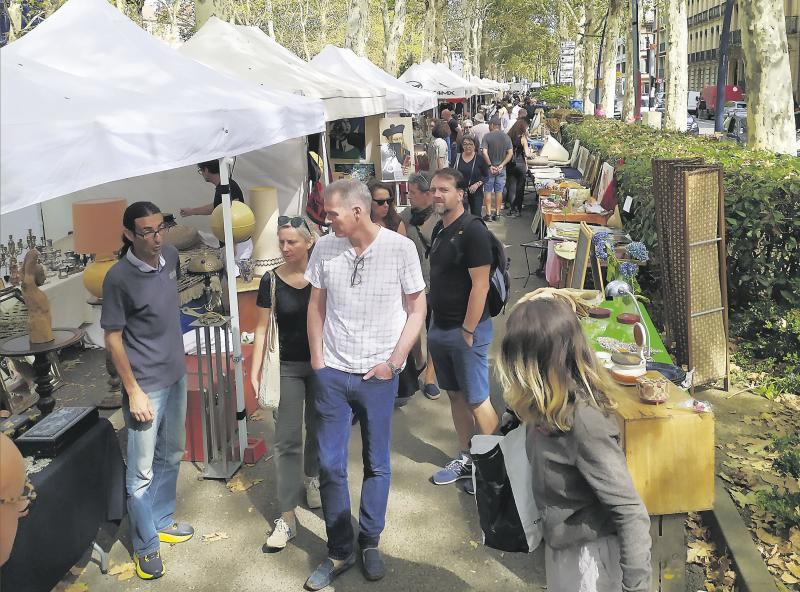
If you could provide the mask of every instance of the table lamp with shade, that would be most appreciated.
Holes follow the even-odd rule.
[[[115,253],[122,247],[122,222],[127,203],[124,198],[104,198],[77,202],[73,203],[74,251],[78,253],[93,256],[93,262],[87,265],[83,273],[83,281],[86,288],[95,298],[102,298],[102,288],[105,275],[117,260]]]

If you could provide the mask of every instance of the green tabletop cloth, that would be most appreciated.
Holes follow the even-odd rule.
[[[631,344],[635,343],[633,335],[633,325],[620,323],[615,318],[623,312],[638,314],[633,298],[627,297],[617,297],[612,300],[606,299],[599,307],[611,310],[611,317],[605,319],[585,318],[581,320],[582,327],[591,347],[597,351],[607,351],[597,341],[597,337],[607,337]],[[669,364],[673,363],[644,306],[640,303],[642,321],[649,333],[653,361]]]

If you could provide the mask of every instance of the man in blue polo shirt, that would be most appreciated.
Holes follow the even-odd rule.
[[[177,279],[179,268],[178,251],[162,242],[165,228],[163,216],[157,206],[149,202],[136,202],[127,207],[123,217],[123,246],[119,261],[110,269],[104,281],[101,325],[105,331],[105,343],[123,385],[123,412],[128,433],[126,486],[136,573],[142,579],[155,579],[165,574],[160,552],[160,542],[179,543],[189,540],[194,532],[190,525],[174,521],[178,470],[185,446],[186,370],[179,314]]]

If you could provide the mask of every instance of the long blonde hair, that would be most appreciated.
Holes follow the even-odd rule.
[[[517,304],[507,320],[507,331],[502,343],[497,369],[504,392],[505,401],[523,421],[543,426],[550,430],[566,432],[571,429],[572,408],[576,397],[580,396],[589,404],[601,410],[608,410],[614,407],[606,395],[619,390],[607,371],[598,364],[596,356],[589,346],[574,311],[558,298],[541,298]]]

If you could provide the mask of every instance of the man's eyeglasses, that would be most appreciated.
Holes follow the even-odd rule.
[[[362,282],[362,274],[365,264],[365,256],[364,255],[355,258],[354,263],[354,269],[351,278],[351,287],[359,286]]]
[[[168,226],[164,223],[162,223],[155,229],[146,229],[141,232],[134,231],[134,234],[142,238],[147,239],[153,238],[157,234],[163,234],[167,230]]]
[[[13,504],[24,504],[22,508],[18,511],[20,516],[23,517],[27,515],[33,502],[37,497],[37,493],[29,479],[26,479],[22,494],[16,497],[6,498],[0,498],[0,505]]]
[[[301,226],[305,226],[307,230],[311,231],[305,219],[301,216],[291,217],[284,215],[278,216],[278,228],[283,227],[289,225],[296,229]]]
[[[372,201],[379,206],[383,206],[387,204],[393,203],[394,200],[390,198],[391,199],[373,199]]]

